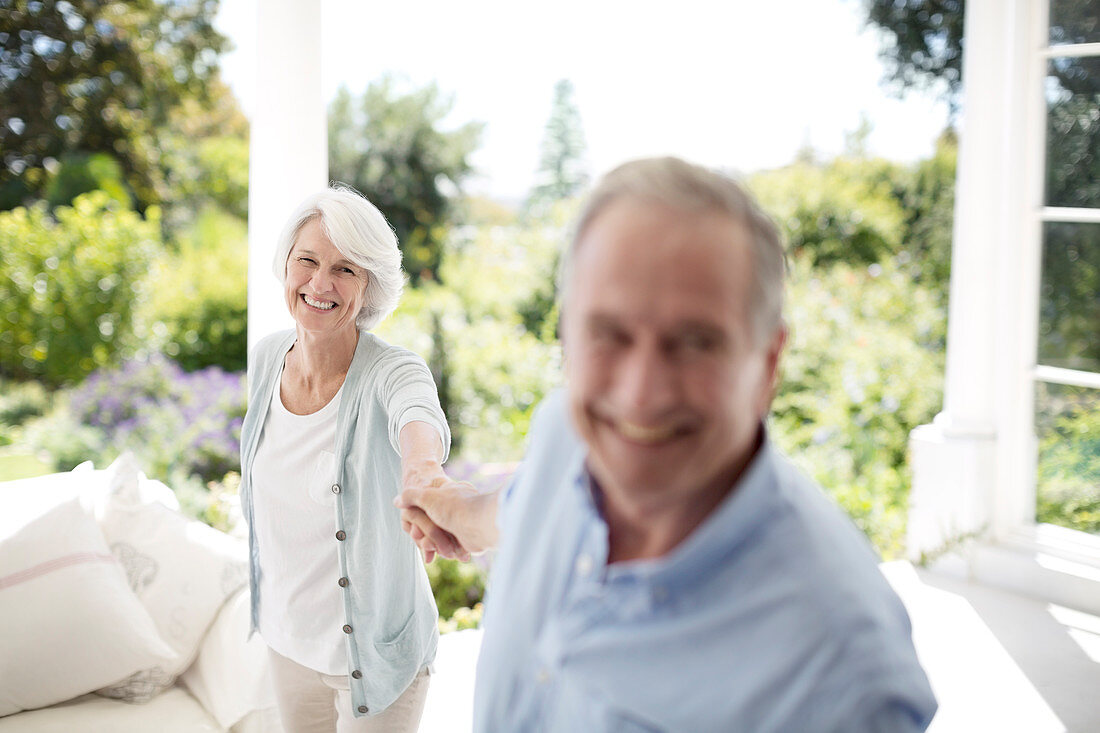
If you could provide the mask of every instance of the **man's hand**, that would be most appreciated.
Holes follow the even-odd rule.
[[[404,497],[409,496],[421,497],[434,492],[477,492],[469,482],[454,482],[441,472],[437,476],[426,481],[420,481],[405,479],[405,488],[402,494],[395,498],[394,505],[401,508],[402,528],[414,541],[424,554],[424,562],[431,563],[437,554],[444,557],[465,561],[469,560],[470,554],[453,535],[436,524],[423,509],[413,505],[405,506],[401,503]]]
[[[494,546],[497,538],[496,519],[497,493],[485,494],[479,492],[469,482],[454,482],[441,475],[425,486],[408,486],[393,502],[401,511],[403,528],[424,552],[426,562],[430,562],[436,555],[468,561],[471,553],[482,552]]]

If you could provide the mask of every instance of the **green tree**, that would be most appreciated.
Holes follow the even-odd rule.
[[[118,160],[124,181],[140,210],[167,199],[165,172],[161,163],[162,134],[172,121],[172,113],[184,99],[205,100],[218,71],[218,56],[227,42],[211,25],[219,0],[127,0],[0,0],[0,135],[0,208],[8,208],[43,198],[51,172],[72,156],[107,154]]]
[[[527,206],[534,210],[544,209],[554,202],[572,197],[580,193],[589,180],[584,160],[586,146],[585,137],[579,111],[574,100],[574,86],[568,79],[561,79],[555,86],[551,112],[544,131],[536,184],[529,195]]]
[[[454,200],[472,169],[469,158],[479,144],[483,123],[469,122],[448,131],[441,126],[453,108],[453,100],[443,95],[434,83],[404,93],[392,76],[386,76],[370,84],[362,96],[356,98],[345,88],[340,89],[328,110],[329,178],[354,186],[378,207],[395,229],[404,255],[404,265],[413,284],[438,278],[442,257],[442,246]]]
[[[248,261],[247,226],[243,220],[216,206],[208,205],[198,215],[195,221],[177,237],[171,248],[161,254],[150,269],[146,284],[149,295],[145,307],[138,311],[135,326],[144,346],[165,354],[189,372],[211,366],[218,366],[229,371],[242,371],[246,368],[247,300],[246,278]]]
[[[956,109],[962,81],[962,56],[965,1],[961,0],[866,0],[868,24],[876,27],[883,33],[885,41],[879,54],[886,67],[886,80],[900,92],[913,88],[930,88],[942,82],[953,113]]]
[[[958,139],[953,129],[947,128],[937,140],[933,157],[918,162],[902,176],[896,195],[905,214],[902,237],[910,268],[914,275],[935,292],[941,293],[946,298],[950,278]]]
[[[876,263],[899,252],[905,215],[895,195],[895,188],[900,175],[898,166],[883,160],[842,156],[826,163],[797,162],[783,168],[759,173],[751,177],[748,185],[784,231],[789,250],[817,265],[844,262],[859,264]]]

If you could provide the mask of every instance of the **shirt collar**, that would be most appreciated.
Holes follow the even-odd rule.
[[[597,563],[608,578],[628,577],[672,590],[676,586],[689,585],[701,576],[709,574],[712,568],[724,561],[735,551],[751,539],[753,533],[765,524],[764,520],[775,508],[775,478],[778,455],[763,426],[763,438],[756,453],[730,492],[702,523],[671,552],[660,558],[623,562],[608,568],[606,564],[606,524],[602,512],[603,494],[592,478],[585,464],[586,451],[579,451],[573,469],[573,485],[590,520],[599,524],[596,535],[605,538],[601,554]]]

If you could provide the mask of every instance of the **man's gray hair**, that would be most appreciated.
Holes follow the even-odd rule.
[[[603,210],[621,197],[651,202],[689,213],[714,213],[723,214],[744,225],[751,239],[753,265],[752,284],[748,306],[757,340],[762,343],[781,326],[786,258],[779,231],[772,220],[741,185],[728,176],[674,157],[663,157],[631,161],[621,165],[606,174],[591,193],[577,220],[570,243],[561,261],[558,284],[561,301],[565,303],[573,275],[572,269],[579,243],[588,227]]]
[[[347,259],[368,271],[363,304],[355,319],[358,330],[370,330],[396,309],[405,283],[405,275],[401,268],[402,257],[394,231],[380,211],[357,191],[343,184],[335,184],[329,188],[310,196],[300,204],[289,218],[279,237],[273,261],[273,271],[280,282],[285,282],[288,258],[302,228],[310,221],[318,219],[324,234]]]

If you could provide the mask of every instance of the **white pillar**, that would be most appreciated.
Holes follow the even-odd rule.
[[[933,553],[958,539],[986,532],[992,527],[997,482],[998,398],[1008,382],[1002,341],[1008,284],[1018,277],[1019,218],[1019,205],[1021,98],[1020,78],[1021,24],[1026,22],[1027,0],[967,0],[963,68],[963,112],[957,174],[948,329],[944,408],[931,425],[919,426],[910,436],[913,483],[910,498],[908,548],[910,557],[917,560],[922,553]]]
[[[321,0],[264,0],[257,4],[256,73],[256,99],[251,121],[250,140],[249,201],[248,336],[249,349],[264,335],[293,325],[286,308],[282,292],[271,268],[276,238],[294,206],[311,193],[323,188],[328,180],[326,107],[322,91]]]

